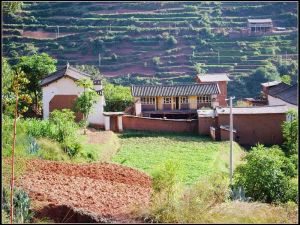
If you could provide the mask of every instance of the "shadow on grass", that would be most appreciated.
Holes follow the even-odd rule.
[[[191,141],[208,142],[212,142],[213,140],[208,136],[200,136],[200,135],[196,133],[180,132],[161,132],[147,131],[127,130],[120,134],[119,133],[119,138],[121,139],[134,138],[138,137],[142,138],[147,137],[162,137],[167,138],[173,140],[187,141],[186,142],[193,140]]]

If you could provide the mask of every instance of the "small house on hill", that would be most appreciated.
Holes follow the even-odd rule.
[[[189,118],[197,115],[197,109],[204,107],[216,107],[218,104],[216,100],[219,93],[220,95],[220,90],[217,83],[204,83],[202,84],[192,84],[170,85],[164,85],[160,86],[156,85],[148,86],[139,85],[141,86],[132,85],[131,90],[132,96],[134,97],[135,107],[135,115],[140,116],[156,117],[179,118]]]
[[[43,118],[45,119],[49,118],[49,114],[56,109],[63,109],[65,108],[73,110],[75,100],[83,91],[83,87],[78,87],[75,82],[76,81],[83,78],[88,78],[92,77],[89,74],[79,71],[73,67],[68,64],[67,65],[46,77],[42,79],[40,84],[42,88],[42,92],[43,112]],[[96,103],[94,104],[93,109],[91,113],[88,118],[89,124],[98,127],[104,127],[104,122],[103,109],[105,102],[104,97],[102,91],[102,85],[101,80],[93,80],[94,88],[99,96]],[[83,115],[80,113],[76,113],[76,121],[80,121]]]
[[[264,33],[269,33],[273,31],[273,23],[271,19],[248,19],[247,22],[247,26],[248,32],[249,34]]]

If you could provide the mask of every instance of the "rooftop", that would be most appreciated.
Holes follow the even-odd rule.
[[[294,105],[298,105],[297,88],[298,90],[297,84],[291,86],[283,83],[279,84],[270,88],[268,94],[273,97],[278,98],[286,102]]]
[[[286,106],[284,105],[278,105],[274,106],[259,106],[241,107],[234,107],[232,108],[233,112],[233,114],[271,114],[286,113],[288,110]],[[226,107],[220,108],[222,107],[217,107],[216,110],[217,114],[230,114],[230,107]]]
[[[82,72],[72,67],[67,64],[67,65],[61,68],[55,72],[46,77],[42,79],[40,85],[43,86],[47,85],[65,76],[67,76],[73,79],[78,80],[84,78],[90,78],[91,75],[88,74],[84,72]]]
[[[211,82],[226,81],[230,81],[230,80],[227,73],[210,73],[212,74],[200,75],[202,74],[197,75],[198,79],[202,82]]]
[[[273,81],[269,82],[261,83],[261,85],[265,87],[269,87],[280,84],[282,82],[280,81]]]
[[[171,85],[154,85],[149,86],[143,85],[138,86],[132,85],[131,90],[132,96],[137,97],[150,97],[163,96],[167,97],[174,96],[187,96],[219,94],[220,92],[219,87],[217,83],[205,83],[201,84],[193,84]]]
[[[248,22],[251,23],[272,23],[272,19],[248,19]]]

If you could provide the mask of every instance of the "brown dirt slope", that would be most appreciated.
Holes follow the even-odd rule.
[[[80,222],[131,221],[132,219],[131,213],[135,206],[142,204],[146,204],[149,202],[151,186],[151,180],[149,176],[139,171],[126,167],[120,165],[104,163],[80,164],[72,164],[34,159],[26,162],[27,169],[24,175],[17,181],[17,185],[27,190],[33,202],[34,208],[38,216],[51,218],[56,222]]]

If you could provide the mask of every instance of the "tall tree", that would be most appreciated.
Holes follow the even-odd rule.
[[[41,88],[39,83],[41,79],[50,74],[56,71],[56,66],[57,60],[52,58],[52,57],[45,53],[41,53],[43,54],[36,54],[29,56],[24,56],[20,58],[19,62],[16,66],[17,68],[21,68],[21,69],[26,75],[29,81],[31,81],[26,85],[27,89],[32,96],[34,101],[34,105],[36,110],[40,108],[39,100],[41,97]]]
[[[84,78],[77,81],[77,86],[85,88],[84,89],[84,90],[76,100],[75,103],[75,110],[80,112],[83,114],[84,128],[84,134],[86,134],[87,120],[88,116],[90,113],[92,109],[93,104],[97,103],[96,102],[96,99],[98,95],[94,89],[93,88],[93,84],[92,80],[88,78]]]
[[[14,210],[13,206],[14,177],[14,153],[16,141],[16,134],[17,120],[21,113],[27,112],[28,108],[26,107],[20,109],[19,106],[20,102],[24,101],[25,102],[29,103],[31,102],[31,98],[27,95],[20,94],[20,91],[24,85],[28,84],[29,82],[24,73],[19,67],[17,70],[13,72],[12,89],[12,90],[14,94],[15,106],[14,115],[13,136],[12,150],[11,167],[11,189],[10,200],[11,204],[10,211],[10,221],[11,225],[13,222]]]
[[[14,13],[18,12],[22,9],[23,3],[22,1],[11,1],[9,2],[3,2],[2,8],[4,13]]]

